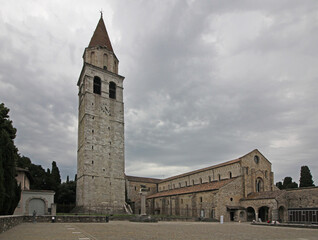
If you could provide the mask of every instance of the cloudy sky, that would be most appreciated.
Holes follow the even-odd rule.
[[[237,158],[257,148],[272,162],[276,182],[289,175],[298,182],[301,165],[308,165],[318,185],[318,1],[268,0],[215,1],[191,0],[120,0],[86,1],[0,0],[0,99],[10,110],[10,116],[18,132],[15,142],[21,155],[29,156],[35,164],[40,164],[45,168],[50,167],[52,161],[56,161],[64,179],[69,175],[72,179],[76,172],[77,130],[77,82],[82,66],[82,55],[90,40],[100,17],[99,9],[103,9],[105,22],[115,52],[120,61],[119,72],[126,77],[124,84],[126,159],[126,174],[162,178]]]

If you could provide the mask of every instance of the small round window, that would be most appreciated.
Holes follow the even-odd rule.
[[[255,155],[254,158],[255,163],[257,163],[258,165],[259,161],[259,156]]]

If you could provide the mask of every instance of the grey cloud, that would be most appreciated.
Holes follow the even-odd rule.
[[[102,5],[105,10],[104,19],[117,56],[120,61],[120,74],[125,76],[125,104],[126,174],[146,174],[150,177],[162,177],[162,169],[167,169],[165,175],[174,174],[236,158],[256,148],[263,152],[273,164],[277,181],[289,174],[298,181],[300,165],[309,165],[315,178],[318,167],[315,160],[317,142],[317,84],[317,30],[316,17],[318,4],[314,1],[247,1],[109,1],[105,7],[103,2],[89,4],[79,1],[71,8],[60,3],[41,3],[40,8],[45,16],[32,16],[26,12],[19,15],[24,21],[11,17],[10,5],[5,5],[6,10],[1,12],[0,32],[0,65],[1,99],[11,108],[11,115],[18,130],[17,143],[21,153],[48,167],[53,159],[57,162],[64,176],[73,176],[76,170],[77,112],[77,89],[76,84],[82,64],[82,54],[89,41],[98,20],[98,10]],[[27,9],[31,9],[29,3],[24,3]]]

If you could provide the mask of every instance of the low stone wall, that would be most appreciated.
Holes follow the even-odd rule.
[[[59,216],[54,216],[54,222],[61,223],[67,223],[86,222],[105,222],[106,220],[106,216],[73,216],[63,215],[61,216],[57,215]],[[52,222],[52,216],[37,216],[35,220],[37,221],[35,222]],[[24,216],[24,222],[32,222],[34,221],[33,216]]]
[[[18,216],[0,216],[0,233],[1,233],[8,230],[13,227],[17,225],[18,225],[24,221],[24,216],[20,215],[16,215]]]

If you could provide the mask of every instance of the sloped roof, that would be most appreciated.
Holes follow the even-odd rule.
[[[208,191],[217,190],[234,180],[237,178],[234,178],[230,179],[226,179],[224,180],[201,184],[187,187],[179,188],[161,192],[159,192],[149,196],[146,197],[148,198],[153,198],[169,196],[176,195],[188,194],[191,193]]]
[[[102,17],[101,17],[98,23],[93,35],[91,39],[88,47],[94,47],[101,46],[106,47],[109,51],[113,52],[113,50],[106,28]]]
[[[140,177],[132,176],[127,176],[126,174],[126,179],[129,181],[138,182],[153,183],[158,183],[162,180],[161,179],[151,178]]]
[[[162,180],[161,182],[164,182],[179,178],[194,174],[205,171],[213,169],[224,166],[239,162],[240,161],[240,157],[239,159],[237,159],[225,162],[215,165],[200,169],[189,172],[182,174],[170,177]]]
[[[246,198],[242,199],[243,200],[250,200],[267,199],[274,199],[283,193],[284,191],[279,190],[277,191],[270,191],[258,192],[254,192],[248,195]]]

